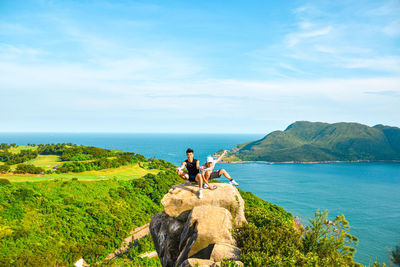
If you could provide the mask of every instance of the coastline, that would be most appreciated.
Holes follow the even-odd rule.
[[[247,163],[264,163],[268,165],[279,164],[313,164],[332,163],[352,163],[371,162],[369,163],[376,162],[385,162],[396,163],[400,163],[400,160],[365,160],[345,161],[315,161],[311,162],[293,161],[279,162],[259,161],[241,161],[243,160],[237,161],[224,161],[223,159],[219,162],[222,163],[238,164]]]

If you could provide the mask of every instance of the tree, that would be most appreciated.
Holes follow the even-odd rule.
[[[6,173],[10,171],[10,166],[6,165],[0,165],[0,173]]]
[[[395,265],[400,266],[400,246],[398,245],[397,245],[394,250],[391,251],[391,259],[390,259]]]
[[[323,261],[326,265],[351,265],[354,263],[353,259],[356,249],[351,245],[358,245],[358,239],[349,233],[350,227],[348,222],[343,214],[336,217],[334,221],[328,221],[328,211],[321,212],[317,209],[314,219],[310,219],[311,225],[307,226],[303,241],[304,247],[304,253],[315,252]]]

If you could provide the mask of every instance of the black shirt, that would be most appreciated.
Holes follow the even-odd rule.
[[[197,161],[198,161],[197,159],[193,159],[192,163],[187,160],[185,160],[186,164],[186,167],[190,176],[196,176],[199,172],[199,170],[197,168]]]

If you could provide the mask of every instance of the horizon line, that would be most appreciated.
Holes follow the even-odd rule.
[[[266,134],[264,133],[254,133],[247,132],[243,133],[239,132],[231,133],[233,132],[180,132],[100,132],[102,131],[96,132],[64,132],[38,131],[30,131],[32,132],[26,131],[27,132],[21,131],[0,131],[0,134],[25,134],[45,133],[64,134],[62,133],[71,134]]]

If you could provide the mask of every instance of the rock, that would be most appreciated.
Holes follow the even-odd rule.
[[[240,260],[240,249],[233,245],[227,244],[215,244],[215,245],[210,256],[210,259],[216,262],[222,261],[225,258],[233,260]]]
[[[167,193],[161,201],[164,207],[164,212],[155,214],[150,223],[150,230],[158,255],[163,266],[193,266],[197,263],[201,266],[211,266],[219,262],[224,258],[235,260],[240,260],[240,249],[236,247],[235,241],[232,236],[231,232],[233,225],[241,225],[247,222],[244,216],[244,202],[237,189],[228,184],[217,183],[217,190],[203,190],[203,199],[197,199],[197,193],[198,187],[192,186],[176,186]]]
[[[180,253],[179,246],[180,240],[180,236],[184,226],[184,223],[175,218],[169,216],[163,212],[164,213],[158,213],[153,216],[149,226],[153,241],[158,255],[162,265],[165,266],[174,266],[176,260]]]
[[[195,258],[192,258],[185,260],[181,265],[180,267],[209,267],[214,265],[215,263],[214,261],[202,259]]]
[[[182,212],[190,210],[199,205],[210,205],[224,208],[230,211],[236,225],[238,226],[247,223],[244,213],[244,201],[237,189],[229,184],[223,183],[216,183],[211,185],[218,185],[216,190],[203,189],[203,199],[197,199],[198,186],[180,186],[182,185],[175,186],[164,196],[161,202],[164,207],[164,211],[170,216],[175,217],[179,216]]]
[[[213,264],[212,263],[211,267],[220,267],[222,266],[221,262],[217,262]],[[243,262],[239,261],[234,261],[236,265],[240,266],[244,266]],[[226,266],[225,264],[224,266]]]

